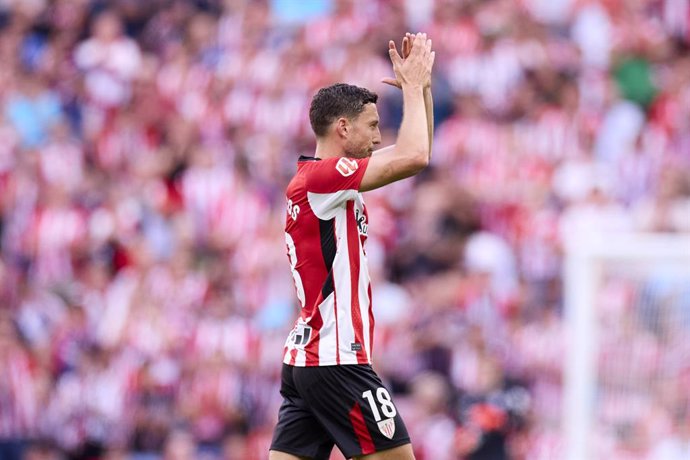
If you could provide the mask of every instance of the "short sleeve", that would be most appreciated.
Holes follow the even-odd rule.
[[[316,193],[331,193],[346,190],[358,190],[365,171],[368,164],[369,158],[357,159],[342,157],[338,158],[331,158],[312,163],[312,170],[308,176],[307,187],[308,191]]]
[[[355,199],[359,192],[359,188],[370,158],[359,159],[340,157],[338,158],[331,158],[312,163],[306,182],[307,193],[310,204],[316,215],[321,219],[331,219],[334,211],[343,206],[349,200]]]

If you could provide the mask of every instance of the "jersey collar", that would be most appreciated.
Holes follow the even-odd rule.
[[[302,155],[301,154],[298,160],[299,161],[321,161],[321,158],[313,157]]]

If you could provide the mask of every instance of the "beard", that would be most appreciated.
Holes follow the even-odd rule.
[[[366,158],[371,156],[373,152],[373,148],[368,146],[364,146],[347,145],[345,148],[345,156],[349,158],[361,159]]]

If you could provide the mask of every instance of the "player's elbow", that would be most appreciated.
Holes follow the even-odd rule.
[[[411,162],[411,166],[414,170],[415,174],[422,171],[424,169],[429,165],[429,154],[428,149],[424,148],[420,148],[415,152]]]
[[[410,151],[398,161],[395,167],[391,167],[390,171],[396,180],[413,176],[419,173],[427,167],[429,163],[428,157],[422,149],[418,151]]]

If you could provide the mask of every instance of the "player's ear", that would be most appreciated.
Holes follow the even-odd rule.
[[[348,119],[344,117],[340,117],[336,122],[335,127],[336,133],[337,133],[339,137],[347,137],[349,133],[350,129],[350,124]]]

